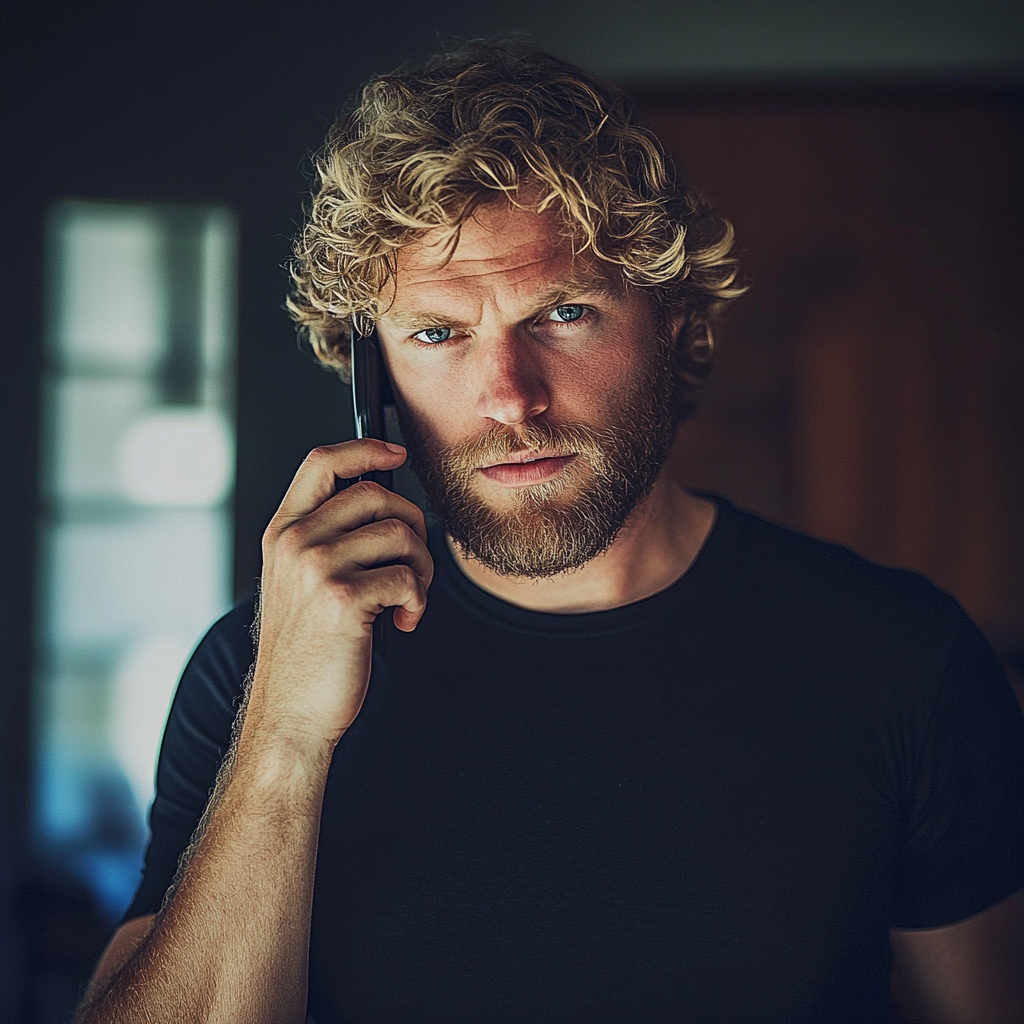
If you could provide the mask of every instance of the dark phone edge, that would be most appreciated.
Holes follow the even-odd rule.
[[[387,441],[385,420],[383,411],[386,374],[376,332],[364,336],[353,324],[351,329],[350,346],[351,388],[356,439],[369,437]],[[392,471],[372,471],[359,478],[375,482],[389,490],[394,490]]]

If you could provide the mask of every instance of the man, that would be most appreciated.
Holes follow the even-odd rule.
[[[1019,1020],[1024,920],[1024,724],[993,654],[953,601],[913,574],[871,566],[847,551],[787,532],[678,485],[661,469],[708,365],[711,321],[736,290],[729,234],[674,178],[663,154],[616,90],[547,56],[481,44],[370,84],[356,113],[332,134],[321,167],[321,187],[298,245],[292,310],[322,360],[345,371],[349,326],[375,327],[412,457],[440,521],[429,532],[418,508],[371,482],[340,482],[403,464],[402,448],[369,439],[315,450],[301,467],[265,535],[257,656],[249,678],[251,606],[236,609],[212,630],[185,673],[167,729],[144,883],[99,968],[80,1021],[542,1021],[868,1021],[888,1018],[890,972],[919,1020]],[[373,622],[390,608],[383,649],[373,650]]]

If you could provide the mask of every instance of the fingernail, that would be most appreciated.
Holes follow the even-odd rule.
[[[393,443],[385,442],[386,446],[393,452],[398,453],[404,453],[405,449],[401,446]]]

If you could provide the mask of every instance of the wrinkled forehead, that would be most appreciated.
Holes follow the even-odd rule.
[[[382,297],[384,307],[404,305],[425,292],[503,287],[519,290],[544,290],[563,285],[577,291],[621,290],[622,276],[610,264],[580,252],[556,211],[549,209],[539,213],[533,208],[503,201],[480,207],[462,226],[457,236],[444,229],[434,229],[398,251],[396,275],[390,295]]]

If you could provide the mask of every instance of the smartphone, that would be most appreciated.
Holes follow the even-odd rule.
[[[356,439],[370,437],[387,441],[384,410],[385,406],[394,403],[376,332],[363,336],[353,324],[350,341],[351,377],[352,398]],[[393,491],[393,474],[389,471],[373,471],[359,478],[371,480]]]
[[[361,334],[353,323],[350,339],[351,383],[355,434],[357,439],[369,437],[387,441],[384,407],[394,403],[376,331],[368,335]],[[394,490],[392,471],[370,471],[357,479],[374,481],[389,490]],[[385,644],[384,613],[378,615],[373,625],[374,649],[383,654]]]

